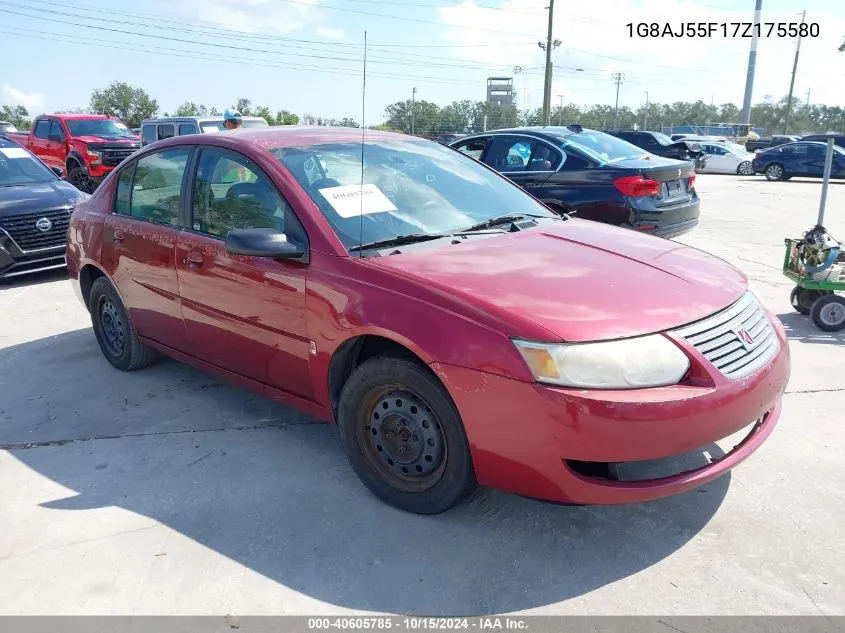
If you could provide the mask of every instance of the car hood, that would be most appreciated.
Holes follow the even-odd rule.
[[[563,222],[494,237],[369,259],[372,265],[391,270],[419,284],[496,315],[501,322],[510,323],[509,336],[526,336],[528,322],[549,332],[548,340],[576,341],[609,340],[668,330],[708,316],[737,300],[748,289],[745,275],[724,261],[706,253],[672,241],[598,223],[573,219]]]
[[[27,185],[0,186],[0,217],[72,207],[79,200],[87,196],[66,181],[57,180]]]
[[[83,136],[73,137],[77,140],[89,144],[106,143],[116,145],[132,147],[140,147],[141,143],[140,138],[130,138],[106,135],[108,136]]]

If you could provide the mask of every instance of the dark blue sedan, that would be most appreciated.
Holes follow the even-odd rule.
[[[550,208],[561,213],[577,212],[577,217],[624,227],[665,237],[675,237],[691,230],[699,223],[699,199],[694,187],[695,171],[693,162],[662,158],[606,133],[572,125],[564,127],[532,127],[491,131],[466,137],[449,145],[454,148],[486,164],[519,185]]]
[[[758,151],[752,163],[755,173],[763,173],[769,181],[788,180],[793,177],[823,177],[824,167],[827,147],[826,143],[814,141],[798,141]],[[831,172],[831,178],[845,178],[845,150],[835,144]]]
[[[65,246],[70,215],[78,201],[89,197],[61,178],[30,152],[12,140],[0,134],[0,281],[39,271],[61,268],[65,267]]]

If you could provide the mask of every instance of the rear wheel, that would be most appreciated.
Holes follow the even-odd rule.
[[[770,181],[774,181],[783,180],[785,175],[785,171],[782,165],[778,163],[772,163],[766,167],[764,172],[766,178]]]
[[[751,161],[744,161],[740,163],[737,169],[737,173],[741,175],[749,176],[750,175],[754,175],[754,171]]]
[[[104,357],[116,368],[125,371],[131,371],[148,365],[158,356],[155,351],[141,343],[118,294],[106,277],[99,277],[92,285],[89,305],[94,333]]]
[[[343,449],[357,476],[372,493],[387,503],[403,510],[420,514],[436,514],[449,509],[464,499],[475,486],[475,479],[464,429],[460,417],[445,388],[427,368],[416,362],[402,358],[378,357],[367,361],[354,370],[342,390],[338,415],[338,423]]]
[[[832,293],[829,291],[813,290],[805,289],[799,286],[795,286],[790,295],[790,302],[793,308],[798,312],[805,315],[809,314],[812,307],[816,300]]]
[[[845,298],[832,294],[818,298],[813,305],[810,312],[810,316],[814,323],[820,330],[828,332],[837,332],[845,329]]]

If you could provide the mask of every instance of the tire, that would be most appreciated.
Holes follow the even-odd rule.
[[[816,300],[813,305],[810,312],[810,316],[815,325],[821,330],[827,332],[837,332],[845,329],[845,298],[839,296],[831,293]]]
[[[778,163],[771,163],[764,168],[764,173],[767,180],[772,181],[777,181],[785,179],[785,171],[782,165]]]
[[[390,357],[377,357],[366,361],[354,370],[342,389],[338,413],[338,425],[343,449],[351,466],[361,481],[377,498],[401,510],[424,515],[441,513],[460,503],[477,486],[464,428],[457,410],[445,388],[429,370],[414,360]]]
[[[816,300],[832,293],[829,291],[813,290],[805,289],[799,286],[795,286],[790,295],[790,302],[793,308],[801,314],[806,315],[810,314],[811,309]]]
[[[68,172],[68,181],[81,191],[85,193],[92,194],[97,189],[97,184],[90,176],[86,168],[73,161]]]
[[[145,367],[155,360],[158,356],[157,352],[141,343],[118,294],[106,277],[99,277],[92,286],[89,307],[94,332],[102,353],[111,365],[122,371],[131,371]]]
[[[737,166],[737,172],[739,175],[750,176],[754,175],[754,170],[752,165],[750,161],[744,161]]]

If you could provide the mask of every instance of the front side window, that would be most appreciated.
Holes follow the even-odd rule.
[[[56,120],[52,120],[51,123],[49,135],[57,137],[60,141],[64,141],[64,134],[61,127],[60,123]]]
[[[272,228],[284,233],[301,243],[305,243],[304,233],[289,206],[276,189],[252,164],[246,157],[212,150],[202,150],[196,178],[194,182],[192,229],[224,239],[233,230],[248,228]]]
[[[157,141],[157,126],[153,124],[149,124],[142,127],[142,144],[149,144]]]
[[[135,168],[134,182],[131,194],[130,211],[131,217],[178,226],[178,218],[181,201],[181,188],[190,151],[187,147],[162,151],[144,157],[137,161]]]
[[[486,148],[488,139],[475,139],[460,144],[454,147],[459,151],[479,161]]]
[[[484,158],[485,163],[498,171],[507,172],[526,171],[531,157],[531,140],[512,137],[494,137]]]
[[[179,124],[179,136],[183,135],[194,134],[198,133],[198,129],[196,125],[192,123],[188,123],[184,124]]]
[[[399,235],[426,234],[457,231],[477,223],[506,214],[522,213],[552,218],[559,217],[517,186],[462,154],[442,145],[428,141],[396,139],[372,139],[363,146],[363,183],[362,178],[362,143],[351,141],[270,149],[307,193],[348,250],[361,243],[394,238]],[[319,167],[318,179],[312,178]]]

